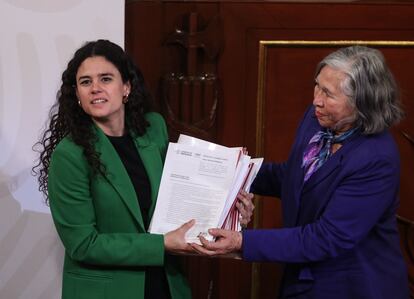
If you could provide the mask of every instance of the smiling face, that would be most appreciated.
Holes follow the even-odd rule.
[[[130,92],[130,82],[123,83],[120,73],[116,66],[101,56],[94,56],[85,59],[79,67],[76,76],[76,94],[80,102],[81,107],[106,134],[111,135],[122,135],[124,132],[124,124],[125,106],[122,100],[127,97]]]
[[[315,107],[315,116],[317,117],[319,124],[323,127],[332,129],[339,133],[344,132],[351,128],[354,112],[354,110],[350,104],[347,95],[342,91],[341,84],[346,78],[346,76],[343,72],[325,65],[319,73],[315,80],[314,97],[313,104]]]

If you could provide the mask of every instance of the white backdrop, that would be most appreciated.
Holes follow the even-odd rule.
[[[61,270],[63,258],[63,249],[54,229],[48,207],[44,203],[44,199],[38,190],[37,182],[30,172],[37,156],[32,150],[32,146],[38,139],[45,125],[49,109],[54,102],[60,83],[60,77],[74,51],[86,41],[101,38],[109,39],[123,47],[124,41],[124,0],[0,0],[0,165],[0,299],[49,299],[60,298],[61,286]]]

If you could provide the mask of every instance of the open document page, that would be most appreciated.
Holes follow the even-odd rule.
[[[199,242],[198,235],[204,235],[207,239],[212,240],[211,236],[207,234],[208,228],[217,227],[230,189],[233,183],[240,150],[223,147],[210,147],[203,145],[198,146],[176,143],[170,143],[168,149],[164,167],[156,206],[148,232],[164,234],[179,227],[184,223],[192,219],[196,220],[194,227],[187,233],[186,238],[188,242]]]
[[[237,196],[240,190],[249,191],[250,186],[262,164],[263,158],[252,159],[242,147],[230,148],[193,137],[181,134],[177,143],[170,143],[167,153],[156,206],[148,232],[164,234],[179,227],[184,223],[192,219],[196,219],[196,224],[186,235],[187,242],[199,243],[198,235],[202,235],[211,241],[213,237],[208,234],[208,228],[218,227],[235,230],[241,230],[239,212],[236,206]]]

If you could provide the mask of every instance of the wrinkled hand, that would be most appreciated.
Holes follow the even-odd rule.
[[[248,223],[251,221],[251,217],[253,216],[254,207],[253,200],[253,195],[252,193],[248,193],[242,190],[241,190],[237,196],[238,200],[236,204],[237,207],[240,213],[240,223],[243,228],[247,227]]]
[[[194,253],[194,249],[186,242],[185,237],[186,232],[195,224],[195,220],[194,219],[187,222],[185,223],[181,226],[175,230],[171,231],[164,235],[164,244],[165,250],[171,253]]]
[[[191,243],[192,248],[197,252],[204,255],[211,256],[232,253],[240,251],[242,246],[242,233],[230,230],[216,229],[209,229],[209,234],[217,238],[215,242],[206,240],[204,237],[200,236],[199,238],[202,246],[195,243]]]

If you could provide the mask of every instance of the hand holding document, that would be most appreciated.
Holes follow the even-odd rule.
[[[186,233],[186,241],[200,243],[197,237],[201,235],[210,240],[214,239],[208,233],[209,228],[219,227],[236,230],[240,230],[239,215],[236,207],[237,195],[241,189],[248,191],[261,165],[263,159],[252,159],[244,153],[242,148],[230,148],[185,135],[180,135],[178,142],[169,144],[156,206],[148,232],[164,234],[177,228],[184,223],[195,218],[196,224]]]

